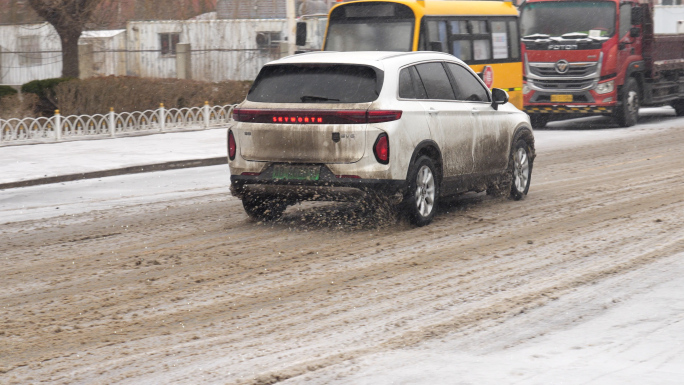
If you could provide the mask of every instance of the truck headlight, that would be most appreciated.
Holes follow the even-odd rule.
[[[614,88],[614,81],[612,80],[607,82],[601,83],[598,84],[595,90],[596,93],[600,94],[604,94],[608,93],[613,92]]]

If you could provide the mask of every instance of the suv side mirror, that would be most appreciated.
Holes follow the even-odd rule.
[[[296,27],[296,45],[298,46],[302,46],[306,45],[307,35],[307,27],[306,22],[297,22]]]
[[[509,100],[509,96],[507,92],[502,89],[497,88],[493,88],[492,91],[492,106],[495,110],[498,109],[498,105],[502,105],[507,103]]]
[[[639,37],[640,35],[640,29],[637,27],[634,27],[630,28],[630,37],[635,38]]]

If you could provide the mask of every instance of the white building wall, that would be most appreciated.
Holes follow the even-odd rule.
[[[671,6],[655,6],[654,15],[654,25],[655,33],[660,34],[671,34],[678,33],[677,28],[677,21],[684,21],[684,5],[673,5]]]
[[[191,47],[192,79],[208,81],[239,80],[252,80],[264,64],[281,56],[278,43],[275,39],[276,35],[284,36],[285,20],[279,19],[260,19],[256,20],[210,20],[130,22],[127,29],[128,49],[128,76],[176,78],[176,56],[172,54],[162,55],[161,50],[161,34],[179,33],[179,43],[189,43]],[[256,42],[258,33],[264,33],[270,38],[274,38],[270,45],[259,47]]]
[[[93,76],[126,75],[126,30],[120,30],[90,31],[85,31],[79,40],[79,45],[86,44],[91,44],[93,47],[93,68],[92,72]]]
[[[0,84],[17,86],[38,79],[52,78],[61,76],[62,69],[61,44],[57,33],[49,23],[41,23],[39,24],[5,25],[0,25],[0,74]]]
[[[253,80],[262,66],[268,62],[281,57],[281,41],[285,36],[286,21],[282,19],[244,19],[240,20],[202,20],[129,22],[126,30],[84,32],[78,44],[91,44],[93,49],[93,76],[120,75],[161,78],[177,78],[176,55],[172,52],[162,55],[161,34],[178,34],[178,43],[189,43],[191,47],[191,79],[204,81]],[[49,23],[31,25],[0,25],[0,84],[20,85],[32,80],[59,77],[62,71],[61,46],[58,36]],[[326,23],[325,17],[310,17],[305,20],[309,24],[306,50],[319,50],[321,45]],[[20,57],[18,43],[25,36],[37,36],[40,61],[28,64]]]

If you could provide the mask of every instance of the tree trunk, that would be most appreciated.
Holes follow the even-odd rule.
[[[78,78],[80,73],[79,66],[79,58],[78,41],[82,31],[68,30],[57,30],[58,34],[59,34],[62,47],[62,60],[63,62],[62,77],[67,77]]]

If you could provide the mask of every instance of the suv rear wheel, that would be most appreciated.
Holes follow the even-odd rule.
[[[428,224],[432,221],[436,211],[440,193],[438,176],[434,163],[428,156],[420,156],[416,161],[411,169],[408,178],[408,192],[404,202],[409,220],[417,226],[424,226]]]

